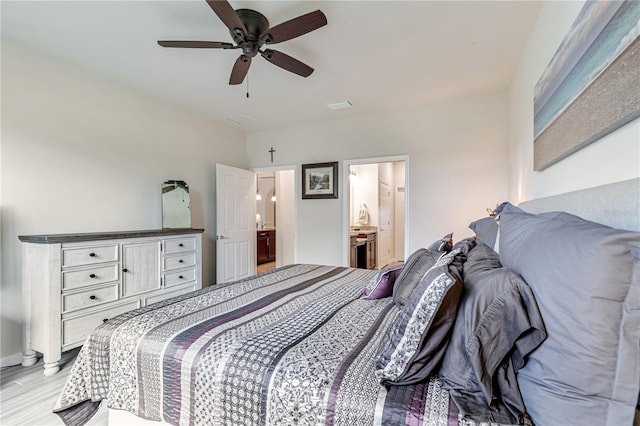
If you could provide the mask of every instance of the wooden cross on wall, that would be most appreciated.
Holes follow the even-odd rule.
[[[274,159],[273,161],[273,155],[276,150],[275,150],[272,146],[268,152],[271,154],[271,161],[273,164]]]

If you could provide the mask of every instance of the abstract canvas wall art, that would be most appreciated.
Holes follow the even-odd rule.
[[[640,37],[640,2],[632,0],[622,1],[607,1],[586,2],[534,89],[534,170],[540,171],[640,116]]]

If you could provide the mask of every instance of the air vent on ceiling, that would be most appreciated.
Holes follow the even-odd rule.
[[[226,117],[225,118],[225,119],[239,125],[245,125],[251,123],[258,122],[256,121],[258,120],[253,117],[243,114],[238,114]]]
[[[334,110],[338,110],[343,109],[350,108],[354,105],[348,100],[341,100],[343,101],[329,102],[326,104],[329,109]]]

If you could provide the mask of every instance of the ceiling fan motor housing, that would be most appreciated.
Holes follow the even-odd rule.
[[[237,9],[235,12],[244,25],[247,30],[246,38],[241,30],[237,29],[230,31],[230,33],[237,45],[241,47],[245,56],[250,57],[254,57],[258,52],[259,48],[266,42],[259,39],[260,35],[269,28],[269,21],[265,16],[255,10],[247,9]]]

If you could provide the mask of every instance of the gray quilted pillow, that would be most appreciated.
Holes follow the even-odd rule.
[[[409,302],[412,293],[424,275],[436,262],[443,253],[422,248],[416,251],[409,257],[396,280],[393,290],[393,299],[396,305],[401,307],[405,305]]]
[[[393,289],[393,299],[396,305],[403,306],[409,302],[412,293],[428,269],[431,268],[442,254],[450,251],[452,247],[452,234],[448,234],[431,244],[427,249],[421,248],[414,252],[407,260],[396,280]]]

